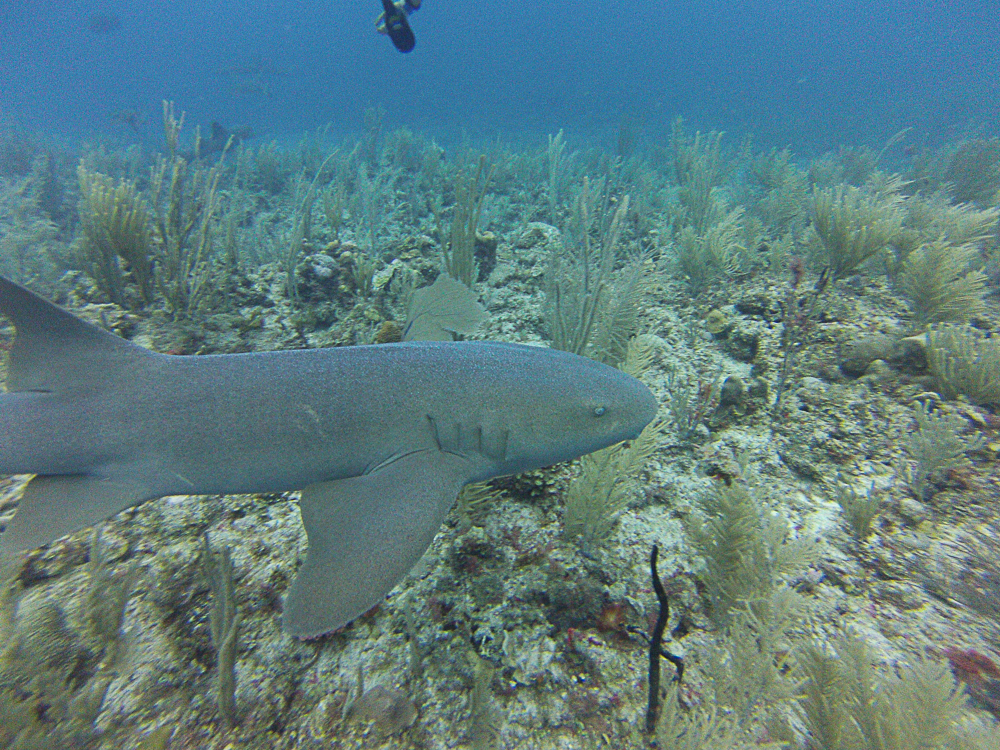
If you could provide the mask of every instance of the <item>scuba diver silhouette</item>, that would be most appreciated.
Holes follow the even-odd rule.
[[[383,11],[376,20],[376,30],[380,33],[388,35],[396,48],[402,53],[411,52],[415,45],[415,36],[409,24],[407,16],[420,9],[422,0],[382,0]]]

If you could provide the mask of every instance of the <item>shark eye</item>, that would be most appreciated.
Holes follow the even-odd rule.
[[[600,417],[605,413],[606,409],[602,406],[597,406],[599,407],[595,407],[593,412],[596,417]]]

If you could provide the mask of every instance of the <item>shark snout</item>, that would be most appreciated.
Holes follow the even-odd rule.
[[[650,389],[640,381],[634,379],[634,403],[633,410],[635,417],[635,422],[631,426],[634,432],[628,439],[636,439],[645,427],[655,418],[659,408],[658,402]]]

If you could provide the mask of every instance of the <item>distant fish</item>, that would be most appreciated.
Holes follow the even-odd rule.
[[[274,78],[281,78],[289,76],[289,71],[275,64],[269,60],[262,60],[243,64],[236,64],[219,69],[219,74],[227,77],[247,79]]]
[[[247,63],[236,64],[222,68],[218,72],[219,76],[228,80],[233,92],[236,96],[258,98],[271,96],[276,87],[275,82],[279,79],[285,78],[289,75],[289,71],[276,65],[273,61],[265,59]]]
[[[140,134],[140,126],[145,122],[140,114],[133,110],[123,110],[114,114],[111,119],[126,125],[136,134]]]
[[[87,22],[87,30],[91,33],[97,35],[109,35],[118,32],[121,28],[121,20],[115,15],[99,13],[91,16]]]
[[[228,129],[214,120],[211,124],[211,135],[207,138],[202,137],[198,141],[195,151],[182,154],[189,161],[195,158],[205,158],[216,153],[222,154],[228,146],[232,147],[252,137],[253,133],[252,128],[245,126]]]
[[[232,89],[235,96],[247,98],[271,98],[273,95],[272,88],[268,83],[254,81],[238,82]]]

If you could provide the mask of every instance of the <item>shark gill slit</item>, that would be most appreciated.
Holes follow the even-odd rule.
[[[410,456],[418,454],[423,452],[428,449],[419,448],[409,451],[391,455],[387,458],[367,468],[362,472],[362,476],[369,475],[384,469],[393,464]]]
[[[432,432],[434,440],[439,450],[442,450],[442,446],[436,422],[434,418],[429,414],[427,414],[426,417],[430,425]]]

